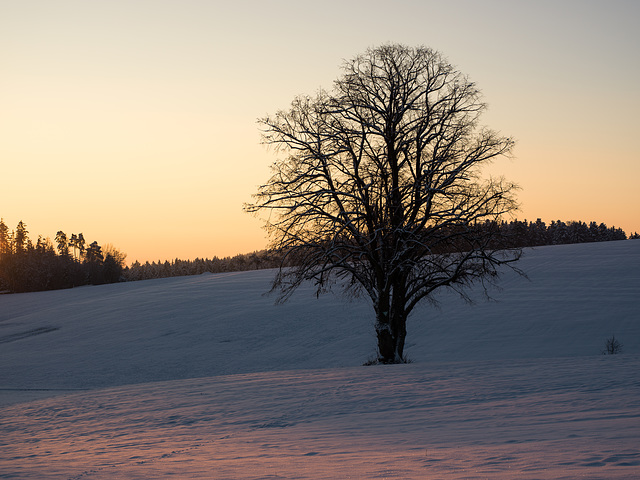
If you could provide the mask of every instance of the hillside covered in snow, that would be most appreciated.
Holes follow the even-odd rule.
[[[287,304],[277,306],[267,293],[274,271],[215,274],[0,296],[0,478],[58,479],[157,478],[448,478],[541,478],[639,478],[640,469],[640,241],[624,241],[545,247],[527,250],[519,265],[528,279],[507,272],[489,302],[478,292],[472,305],[449,292],[440,292],[437,306],[424,304],[409,319],[406,351],[411,365],[361,366],[376,354],[372,307],[363,299],[351,300],[332,295],[316,298],[309,287],[299,290]],[[620,355],[601,355],[606,340],[614,335],[624,345]]]

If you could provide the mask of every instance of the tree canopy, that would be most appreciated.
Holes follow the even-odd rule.
[[[392,44],[370,49],[343,64],[343,72],[330,91],[321,90],[314,96],[297,96],[288,109],[260,119],[264,143],[274,147],[279,156],[270,179],[260,187],[248,212],[269,212],[266,222],[272,247],[286,254],[273,286],[283,301],[303,282],[314,281],[319,295],[337,285],[351,293],[369,295],[375,312],[379,360],[386,363],[403,361],[407,318],[416,305],[441,287],[453,288],[462,294],[471,283],[495,280],[499,267],[519,259],[520,251],[500,241],[500,229],[489,227],[516,209],[515,185],[500,178],[482,178],[481,168],[496,158],[511,155],[514,141],[478,124],[485,107],[478,88],[436,51],[428,48]]]

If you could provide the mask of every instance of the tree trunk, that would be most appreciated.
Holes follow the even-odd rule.
[[[385,364],[405,362],[404,352],[404,348],[406,333],[406,322],[407,316],[404,303],[404,286],[396,283],[395,288],[390,292],[380,292],[379,300],[376,312],[376,328],[378,347],[379,362]]]

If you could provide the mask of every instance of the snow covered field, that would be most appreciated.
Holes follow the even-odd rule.
[[[51,292],[0,296],[0,478],[57,479],[273,479],[405,478],[410,479],[640,479],[640,241],[615,242],[547,247],[527,251],[520,265],[530,279],[505,274],[502,291],[493,292],[494,301],[468,305],[449,293],[442,294],[440,309],[425,305],[410,318],[407,353],[413,364],[361,367],[376,352],[372,312],[365,300],[349,301],[330,295],[316,300],[309,289],[299,291],[287,305],[273,306],[273,297],[263,296],[274,272],[264,271],[165,279]],[[605,340],[613,334],[625,345],[621,355],[600,356]]]

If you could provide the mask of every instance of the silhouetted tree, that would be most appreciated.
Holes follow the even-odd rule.
[[[65,257],[69,256],[69,247],[67,238],[66,234],[62,231],[58,231],[55,238],[58,246],[58,251],[59,255]]]
[[[104,283],[115,283],[119,281],[122,275],[123,267],[113,255],[107,254],[104,259],[102,272]]]
[[[73,256],[75,260],[77,257],[77,253],[78,245],[77,247],[78,241],[78,239],[76,234],[72,234],[69,240],[69,247],[73,249]]]
[[[26,226],[21,220],[17,226],[15,231],[14,240],[14,252],[17,254],[21,254],[25,252],[27,248],[28,242],[28,231],[26,230]]]
[[[334,91],[320,91],[315,97],[295,97],[290,109],[261,119],[264,142],[284,154],[273,166],[273,176],[257,191],[255,204],[247,206],[249,212],[269,211],[267,226],[274,249],[282,251],[293,268],[280,268],[273,285],[283,302],[302,282],[313,281],[319,295],[337,284],[351,294],[363,292],[370,297],[375,312],[379,362],[403,362],[407,318],[416,305],[441,287],[450,287],[465,296],[465,288],[471,284],[489,282],[496,278],[500,266],[518,260],[520,251],[497,248],[500,228],[484,228],[486,220],[494,222],[515,209],[514,185],[500,179],[481,180],[479,167],[510,153],[515,142],[479,125],[479,117],[485,108],[477,87],[436,52],[427,48],[410,48],[400,45],[386,45],[369,51],[344,64],[342,76],[334,82]]]
[[[79,253],[79,259],[83,258],[85,254],[85,242],[86,244],[84,237],[82,233],[79,233],[77,237],[76,245]]]
[[[102,250],[99,244],[94,240],[85,251],[85,261],[89,263],[100,263],[103,261],[103,257]]]
[[[126,266],[126,259],[127,255],[116,248],[111,243],[107,243],[102,250],[106,262],[107,256],[111,256],[114,262],[122,269]]]
[[[3,219],[0,218],[0,258],[11,253],[11,245],[9,237],[9,230]]]

